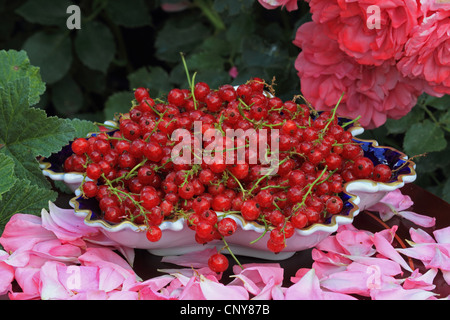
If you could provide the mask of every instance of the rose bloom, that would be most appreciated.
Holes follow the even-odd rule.
[[[302,49],[295,63],[295,67],[301,80],[301,90],[306,99],[318,110],[330,110],[335,106],[341,95],[345,93],[337,111],[339,115],[354,118],[361,116],[360,123],[364,128],[371,129],[383,125],[388,118],[398,119],[407,114],[416,103],[418,97],[421,93],[423,82],[402,76],[390,59],[379,66],[366,66],[360,64],[340,50],[338,42],[328,37],[324,30],[324,25],[313,22],[304,23],[297,31],[296,38],[293,43]]]
[[[298,5],[297,4],[298,0],[258,0],[261,5],[265,8],[270,10],[275,9],[281,6],[286,7],[287,11],[293,11],[298,9]]]
[[[313,21],[325,25],[324,31],[328,36],[337,41],[341,50],[355,58],[358,63],[366,65],[381,65],[387,60],[401,58],[405,44],[409,38],[411,30],[418,24],[417,19],[420,14],[415,0],[392,0],[388,1],[382,0],[308,0]]]
[[[425,91],[431,95],[438,96],[445,94],[450,94],[450,3],[440,3],[436,1],[428,1],[422,0],[422,4],[421,9],[423,13],[423,17],[421,23],[412,30],[412,35],[405,45],[405,51],[404,55],[398,63],[397,67],[403,75],[415,79],[424,79],[429,87],[425,87]]]

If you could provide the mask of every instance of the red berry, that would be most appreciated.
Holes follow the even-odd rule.
[[[298,229],[301,229],[305,227],[308,223],[308,219],[306,215],[304,213],[298,212],[291,217],[291,222],[294,227]]]
[[[218,194],[213,198],[212,205],[213,210],[221,212],[229,211],[231,209],[232,203],[230,198],[223,194]]]
[[[161,229],[157,226],[149,226],[148,231],[147,229],[146,235],[147,239],[152,242],[156,242],[160,240],[162,236],[162,233]]]
[[[204,82],[199,82],[195,84],[194,89],[194,95],[197,100],[203,101],[210,91],[210,88],[208,84]]]
[[[99,179],[102,173],[102,168],[99,164],[95,163],[89,163],[86,169],[86,174],[90,179],[95,180]]]
[[[237,224],[235,220],[231,218],[225,217],[227,218],[224,218],[217,223],[217,228],[219,232],[222,236],[229,236],[235,233],[237,229]]]
[[[96,196],[98,191],[98,187],[96,183],[92,181],[86,181],[83,185],[83,192],[86,197],[91,198],[95,197]]]
[[[110,206],[106,208],[104,216],[104,219],[110,222],[117,223],[121,222],[123,214],[118,206]]]
[[[271,239],[269,237],[269,240],[267,242],[267,248],[271,251],[275,253],[278,253],[282,251],[286,246],[285,242],[281,243],[275,242]]]
[[[140,103],[144,98],[150,98],[150,97],[149,93],[147,89],[142,87],[138,87],[134,92],[135,99]]]
[[[73,142],[71,147],[73,152],[78,155],[81,155],[87,152],[88,150],[89,143],[88,142],[85,138],[78,138]]]
[[[388,182],[390,179],[392,175],[392,171],[389,166],[388,166],[384,164],[379,164],[374,167],[373,172],[372,178],[374,181],[383,182]]]
[[[178,107],[179,106],[183,105],[185,101],[185,97],[183,92],[179,89],[172,89],[169,93],[167,98],[169,103],[170,103]]]
[[[261,213],[260,207],[258,203],[254,200],[247,200],[242,204],[241,209],[241,213],[245,220],[252,221],[257,219]]]
[[[149,160],[154,162],[158,162],[163,158],[164,154],[163,155],[163,150],[160,145],[154,142],[150,141],[145,146],[143,150],[144,156]]]
[[[353,172],[356,178],[362,178],[362,179],[366,178],[370,178],[372,176],[373,168],[374,170],[374,165],[372,161],[366,157],[359,157],[354,161]]]
[[[326,202],[325,206],[328,213],[333,214],[337,214],[341,212],[343,208],[343,203],[342,199],[336,196],[331,196]]]
[[[229,265],[228,259],[224,255],[220,253],[216,253],[211,256],[208,260],[208,265],[211,270],[218,273],[226,271]]]

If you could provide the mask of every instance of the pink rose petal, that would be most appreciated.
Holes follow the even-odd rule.
[[[177,256],[164,256],[161,261],[163,262],[176,264],[176,265],[195,268],[202,268],[208,266],[208,260],[213,254],[217,253],[217,250],[214,246],[213,248],[209,248],[199,251],[192,252]]]
[[[321,300],[323,297],[322,291],[320,287],[319,280],[316,275],[314,269],[312,269],[304,275],[298,282],[288,288],[285,293],[285,300]]]
[[[411,268],[400,255],[392,246],[386,239],[386,238],[380,235],[380,233],[375,233],[373,239],[376,248],[378,252],[382,254],[384,256],[400,264],[404,269],[408,271],[413,272]]]
[[[424,227],[431,227],[435,226],[436,218],[427,216],[425,215],[421,215],[411,211],[401,211],[397,214],[408,220],[416,224],[417,225]]]

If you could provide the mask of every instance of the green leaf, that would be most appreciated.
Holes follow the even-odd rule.
[[[38,103],[41,95],[45,92],[45,83],[42,81],[39,68],[30,65],[30,61],[25,51],[6,50],[0,50],[0,87],[4,87],[6,83],[10,82],[23,77],[26,77],[30,79],[30,87],[29,104],[33,105]]]
[[[128,75],[128,79],[130,84],[130,89],[133,90],[139,87],[144,87],[149,89],[149,92],[152,97],[159,97],[164,94],[169,92],[172,88],[167,72],[161,67],[143,67]]]
[[[104,115],[105,113],[105,120],[110,120],[114,119],[114,115],[117,113],[125,113],[129,111],[131,107],[131,102],[134,98],[133,93],[128,91],[124,91],[122,92],[118,92],[110,96],[107,100],[105,104]]]
[[[441,128],[428,119],[421,123],[413,124],[406,133],[404,139],[403,146],[406,153],[411,156],[428,152],[440,151],[446,148],[447,142],[444,136],[444,132]]]
[[[3,145],[0,152],[10,157],[14,160],[16,177],[29,180],[34,184],[41,186],[48,186],[48,182],[44,177],[37,164],[36,157],[40,156],[49,157],[53,152],[57,152],[73,138],[75,131],[73,127],[63,119],[59,119],[56,117],[47,117],[44,110],[29,107],[27,98],[29,93],[29,80],[25,78],[8,83],[4,88],[0,88],[0,144]]]
[[[444,200],[450,203],[450,179],[448,179],[444,185],[442,192]]]
[[[425,99],[425,104],[429,106],[431,106],[439,110],[448,110],[450,106],[450,95],[445,95],[442,97],[436,97],[427,95]]]
[[[158,58],[164,61],[175,63],[180,61],[180,52],[188,53],[194,49],[197,45],[203,41],[203,39],[209,36],[210,32],[201,22],[190,22],[190,19],[184,19],[184,24],[179,24],[172,20],[168,20],[156,37],[155,44],[157,58]]]
[[[31,184],[30,181],[24,180],[17,180],[10,190],[4,194],[2,200],[0,200],[0,234],[13,214],[19,213],[39,215],[42,209],[48,206],[49,201],[55,202],[58,194],[51,190],[34,185]]]
[[[91,121],[78,119],[74,118],[76,119],[65,119],[65,121],[75,129],[74,139],[75,138],[82,137],[86,137],[89,133],[96,132],[98,132],[98,127]]]
[[[16,10],[16,14],[17,13],[28,21],[28,22],[46,25],[66,26],[66,21],[68,17],[67,10],[68,6],[70,6],[73,2],[66,0],[28,0],[21,6]]]
[[[10,190],[10,189],[15,182],[14,167],[14,163],[13,159],[1,153],[0,154],[0,201],[2,198],[2,194]]]
[[[223,13],[227,9],[229,13],[230,16],[234,16],[240,13],[250,9],[253,4],[254,4],[254,0],[214,0],[213,8],[219,13]]]
[[[144,0],[134,0],[131,5],[129,0],[113,0],[108,2],[106,9],[108,16],[113,20],[115,24],[126,27],[133,28],[146,26],[150,24],[151,20],[151,16]]]
[[[439,121],[446,129],[450,131],[450,111],[448,111],[446,112],[440,116]]]
[[[406,132],[413,124],[417,123],[423,119],[424,117],[424,110],[418,107],[414,107],[408,114],[401,118],[397,120],[392,119],[388,119],[386,122],[386,128],[388,129],[388,133],[391,134],[398,134]]]
[[[187,57],[186,62],[188,66],[191,71],[206,70],[223,70],[224,68],[225,59],[216,53],[208,51],[203,51],[201,52],[193,53]]]
[[[83,103],[83,97],[82,92],[77,83],[70,76],[66,76],[61,80],[54,84],[52,88],[52,101],[55,108],[58,113],[65,116],[72,116],[82,109]]]
[[[42,31],[34,33],[24,44],[23,49],[27,52],[32,64],[40,67],[42,79],[47,83],[52,84],[58,81],[64,77],[70,68],[72,61],[72,52],[69,34],[60,30],[60,31],[49,33]]]
[[[105,73],[115,56],[116,48],[114,37],[109,28],[102,23],[97,21],[94,21],[84,24],[82,29],[78,31],[75,41],[75,49],[80,60],[88,67],[94,70],[97,70]]]

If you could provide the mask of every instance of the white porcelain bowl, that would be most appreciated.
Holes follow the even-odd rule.
[[[379,146],[377,142],[372,140],[365,140],[354,138],[354,140],[360,142],[367,156],[375,162],[388,164],[392,169],[397,169],[395,179],[387,183],[375,182],[371,180],[357,180],[344,184],[344,191],[341,195],[344,201],[344,207],[343,214],[335,215],[330,218],[324,223],[317,223],[300,230],[296,229],[294,235],[286,241],[287,246],[282,252],[275,254],[268,250],[266,245],[269,235],[268,231],[258,242],[250,243],[256,239],[265,231],[265,227],[255,222],[247,222],[239,214],[226,215],[236,221],[238,225],[237,231],[226,239],[234,254],[248,256],[270,260],[282,260],[290,257],[296,252],[311,248],[337,230],[340,225],[351,224],[360,211],[378,202],[388,192],[400,188],[416,179],[415,164],[407,159],[406,155],[392,148]],[[75,193],[75,197],[70,201],[70,205],[75,209],[75,214],[82,217],[87,225],[98,227],[111,239],[125,246],[142,249],[146,249],[153,254],[162,256],[169,255],[176,255],[196,251],[202,248],[216,246],[221,249],[224,245],[222,241],[213,241],[203,246],[199,245],[194,239],[194,231],[188,228],[183,218],[163,222],[160,226],[162,233],[162,238],[157,242],[150,242],[146,237],[146,227],[127,221],[116,224],[112,224],[102,219],[99,215],[98,205],[95,199],[82,199],[79,187],[83,178],[82,173],[66,173],[54,170],[59,167],[48,159],[41,159],[41,166],[44,173],[49,179],[64,181]],[[363,129],[358,126],[353,126],[350,130],[354,136],[362,133]],[[222,214],[218,213],[220,220]]]

